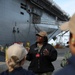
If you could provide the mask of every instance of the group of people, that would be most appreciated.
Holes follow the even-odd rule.
[[[35,42],[32,46],[31,44],[29,51],[28,49],[28,53],[27,50],[22,46],[24,45],[14,44],[8,47],[7,52],[6,50],[7,54],[6,63],[8,68],[5,72],[4,70],[0,75],[52,75],[53,71],[54,71],[54,67],[52,63],[54,61],[57,59],[57,52],[55,48],[51,45],[48,42],[47,33],[44,31],[42,31],[36,34],[36,36],[37,40],[36,38],[36,44]],[[60,26],[60,29],[63,30],[69,30],[70,32],[69,45],[71,54],[73,54],[68,58],[67,59],[67,65],[63,68],[60,70],[54,73],[56,74],[53,75],[75,75],[75,24],[74,26],[75,22],[75,14],[74,14],[69,21],[70,22],[65,23],[65,24]],[[31,61],[30,66],[29,64],[28,70],[27,70],[23,68],[22,67],[25,61],[26,60]]]
[[[16,44],[16,43],[8,47],[8,49],[6,51],[6,62],[8,69],[0,74],[1,75],[52,75],[53,70],[54,72],[54,67],[52,63],[54,61],[57,59],[57,52],[53,46],[48,43],[48,40],[46,31],[40,31],[40,32],[36,34],[36,39],[37,37],[36,42],[36,43],[32,45],[31,45],[29,50],[27,50],[23,47],[24,46],[20,44]],[[29,64],[28,70],[27,70],[23,68],[22,67],[25,61],[26,60],[31,61],[30,66]]]

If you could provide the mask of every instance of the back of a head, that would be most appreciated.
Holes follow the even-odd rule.
[[[23,60],[23,58],[27,53],[26,49],[21,45],[17,44],[14,44],[10,46],[9,47],[7,50],[7,55],[9,60],[12,56],[14,56],[18,57],[19,61],[18,59],[19,62],[22,58]]]
[[[8,66],[9,66],[13,67],[11,66],[15,67],[17,64],[18,63],[26,56],[27,52],[25,48],[21,45],[17,44],[12,44],[14,45],[9,46],[6,53],[7,55],[7,63],[9,61],[11,62],[9,62]],[[12,61],[10,61],[10,60],[11,60]]]

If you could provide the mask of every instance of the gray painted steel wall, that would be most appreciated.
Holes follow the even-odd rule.
[[[3,45],[7,44],[11,44],[15,42],[22,42],[26,43],[28,40],[32,45],[33,41],[34,43],[36,38],[35,33],[37,32],[34,26],[34,24],[31,24],[32,16],[30,17],[29,13],[25,10],[20,8],[21,4],[19,3],[25,3],[25,0],[0,0],[0,44]],[[41,10],[37,9],[38,14],[42,13],[41,14],[41,24],[44,20],[44,22],[47,21],[47,23],[45,25],[48,23],[52,22],[50,21],[55,21],[55,18],[51,17],[52,16],[46,13],[42,10],[41,9],[42,12],[39,11]],[[49,28],[45,28],[45,27],[42,29],[40,30],[44,30],[51,31]],[[13,27],[15,27],[16,32],[15,33],[14,35],[13,31]],[[21,11],[22,13],[23,11],[24,15],[20,14]],[[17,31],[17,27],[19,30],[19,34]],[[38,26],[39,28],[41,27],[39,26]],[[37,28],[36,24],[35,25]]]

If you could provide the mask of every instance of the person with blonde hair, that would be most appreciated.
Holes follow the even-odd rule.
[[[8,69],[0,74],[1,75],[33,75],[35,74],[30,71],[28,71],[23,68],[22,67],[26,59],[27,52],[25,48],[21,45],[17,44],[12,44],[14,45],[9,46],[7,50],[7,53],[6,64],[8,68]]]

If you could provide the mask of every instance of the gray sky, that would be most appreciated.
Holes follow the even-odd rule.
[[[53,0],[61,9],[71,16],[75,13],[75,0]],[[62,42],[65,43],[70,39],[68,37],[69,33],[66,33],[61,39]],[[51,43],[55,44],[57,43],[55,42],[60,41],[60,37],[59,37],[57,41],[56,41],[51,40],[49,43],[50,43],[53,44]]]
[[[71,16],[75,13],[75,0],[53,0],[57,5],[61,7],[62,11],[63,10]]]

